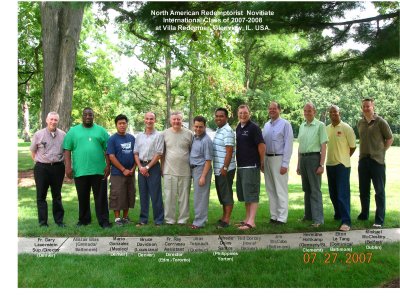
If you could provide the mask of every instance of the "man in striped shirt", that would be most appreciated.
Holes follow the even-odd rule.
[[[215,112],[215,122],[218,127],[213,142],[213,164],[215,177],[215,181],[218,198],[223,208],[223,214],[221,218],[217,223],[217,228],[224,228],[229,226],[230,218],[233,208],[233,192],[232,187],[236,169],[235,158],[235,136],[234,132],[228,123],[228,111],[224,108],[217,108]]]

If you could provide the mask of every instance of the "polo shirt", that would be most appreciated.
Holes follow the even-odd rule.
[[[242,127],[240,122],[236,128],[236,137],[237,145],[236,154],[237,164],[238,168],[245,167],[260,167],[260,156],[258,150],[258,146],[260,143],[265,144],[262,136],[261,129],[253,122],[250,120]]]
[[[374,114],[374,119],[370,123],[363,117],[358,123],[358,128],[360,140],[360,159],[366,157],[370,157],[376,161],[381,164],[385,164],[385,153],[386,153],[384,145],[386,140],[393,138],[392,132],[387,122],[382,118],[376,114]]]
[[[299,153],[303,154],[304,153],[321,152],[321,145],[327,142],[328,139],[324,123],[314,118],[312,122],[308,124],[306,121],[301,124],[299,130],[298,140],[299,144]]]
[[[236,154],[235,145],[235,134],[234,132],[227,122],[223,127],[217,129],[215,135],[213,142],[213,159],[214,175],[220,175],[220,171],[224,164],[224,160],[226,155],[226,146],[233,146],[233,153],[231,161],[228,167],[228,171],[232,170],[236,168],[235,159],[235,152]]]
[[[206,161],[211,161],[213,157],[213,144],[211,139],[205,132],[203,135],[199,136],[194,136],[190,154],[190,165],[200,166],[205,164]]]
[[[334,166],[339,164],[343,164],[347,168],[351,167],[350,156],[350,148],[356,148],[356,140],[354,132],[352,128],[346,123],[341,121],[338,125],[334,126],[332,124],[328,125],[326,129],[329,141],[328,146],[326,165],[329,166]]]
[[[96,124],[89,128],[86,128],[81,124],[71,128],[68,132],[65,137],[63,146],[65,150],[72,151],[72,166],[74,174],[74,177],[93,175],[103,175],[106,164],[104,155],[109,137],[107,131],[102,127]]]

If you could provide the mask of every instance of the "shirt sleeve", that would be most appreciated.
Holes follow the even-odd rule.
[[[73,140],[73,129],[71,128],[66,135],[63,142],[63,148],[66,150],[72,151],[74,147]]]
[[[291,124],[289,122],[285,122],[284,131],[284,144],[283,157],[281,166],[285,168],[289,168],[290,159],[292,154],[293,148],[293,132]]]
[[[355,134],[353,128],[349,126],[347,132],[347,141],[350,148],[356,148],[356,139]]]
[[[210,138],[207,138],[207,142],[205,143],[204,144],[204,156],[206,161],[209,160],[213,160],[213,144]]]
[[[156,138],[155,146],[156,152],[158,155],[162,155],[164,152],[164,135],[162,134],[158,134]]]
[[[326,131],[326,127],[321,121],[319,128],[320,144],[321,145],[328,142],[328,137]]]
[[[112,136],[107,142],[107,149],[106,153],[109,154],[113,154],[113,155],[115,154],[115,150],[114,141],[115,140]]]
[[[391,139],[393,137],[392,132],[389,125],[388,125],[387,121],[382,118],[382,122],[379,124],[381,124],[380,128],[383,136],[385,140]]]
[[[36,153],[37,149],[37,133],[35,133],[32,138],[32,139],[30,147],[30,151],[35,151]]]

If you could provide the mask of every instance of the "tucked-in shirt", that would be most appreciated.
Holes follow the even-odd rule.
[[[327,158],[326,165],[330,166],[334,166],[339,164],[343,164],[347,168],[351,167],[350,156],[350,148],[356,148],[356,140],[355,136],[354,131],[347,123],[341,121],[338,125],[334,126],[332,124],[328,125],[326,129],[329,141],[328,144]]]
[[[275,121],[271,120],[265,123],[262,133],[264,141],[266,145],[266,154],[282,154],[282,160],[281,167],[288,168],[293,149],[293,132],[292,127],[288,121],[279,117]]]
[[[135,163],[133,151],[135,143],[135,137],[128,133],[121,135],[116,133],[109,138],[107,145],[107,154],[113,154],[121,165],[125,168],[129,170],[133,168]],[[123,172],[117,168],[111,163],[111,175],[118,176],[124,176]]]
[[[320,121],[314,118],[312,122],[308,124],[306,121],[302,123],[299,129],[298,142],[299,140],[299,152],[302,153],[321,152],[321,145],[328,141],[325,125]]]
[[[91,175],[103,175],[106,164],[104,155],[109,137],[107,131],[102,127],[96,124],[89,128],[86,128],[81,124],[71,128],[68,132],[65,137],[63,146],[65,150],[72,151],[72,165],[75,178],[76,177]]]
[[[249,167],[260,167],[260,156],[258,150],[258,145],[264,142],[262,135],[261,129],[253,122],[250,120],[242,127],[240,122],[236,128],[236,139],[237,143],[236,154],[237,166],[238,168]]]
[[[213,158],[213,143],[210,137],[205,133],[203,135],[199,136],[194,136],[190,154],[190,165],[201,166],[199,165],[204,165],[206,161],[211,161]]]
[[[154,156],[163,154],[164,144],[164,139],[163,135],[156,130],[154,130],[149,134],[144,133],[146,132],[139,133],[136,139],[134,147],[134,153],[138,154],[140,161],[151,161]]]
[[[360,139],[360,159],[366,157],[370,157],[376,161],[381,164],[385,164],[385,155],[386,151],[384,145],[386,140],[393,138],[392,132],[387,122],[382,118],[376,114],[374,114],[374,119],[370,123],[363,117],[358,123],[358,128]]]
[[[228,171],[232,170],[236,168],[235,159],[235,155],[236,151],[235,146],[235,134],[231,127],[230,127],[228,123],[222,127],[217,129],[215,135],[213,142],[213,163],[214,171],[215,175],[220,175],[220,171],[224,164],[226,153],[226,146],[233,146],[233,152],[231,161],[228,167]]]
[[[63,141],[66,134],[65,132],[57,128],[54,132],[49,131],[47,127],[36,132],[33,137],[30,148],[31,151],[35,152],[35,162],[48,163],[62,162],[64,160],[63,149]]]
[[[186,128],[182,128],[179,132],[175,132],[171,127],[163,132],[165,149],[165,156],[163,169],[163,173],[166,174],[176,176],[191,176],[191,172],[190,168],[189,161],[190,150],[192,142],[192,132]]]

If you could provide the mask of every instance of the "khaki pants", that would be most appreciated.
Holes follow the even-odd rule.
[[[175,218],[176,210],[176,199],[178,199],[179,213],[177,224],[185,224],[189,219],[189,200],[191,180],[191,176],[177,176],[165,174],[164,177],[164,191],[165,195],[164,200],[164,219],[167,224],[175,224],[176,220]]]

